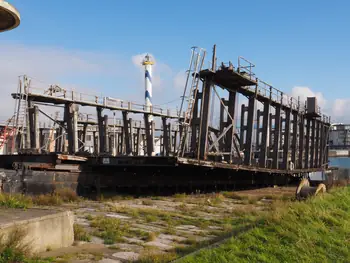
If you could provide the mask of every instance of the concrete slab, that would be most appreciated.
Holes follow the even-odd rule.
[[[100,263],[123,263],[119,260],[112,259],[106,258],[103,259],[97,262]]]
[[[138,260],[139,256],[139,254],[134,252],[118,252],[113,254],[113,257],[128,261],[134,261]]]
[[[73,212],[69,211],[58,212],[53,210],[35,209],[29,209],[25,210],[19,209],[0,209],[0,233],[7,237],[10,233],[16,229],[21,228],[25,231],[26,236],[22,242],[29,245],[33,253],[36,253],[45,251],[49,248],[54,249],[71,246],[74,241],[74,233],[73,228],[74,220],[74,216]]]
[[[130,217],[114,213],[109,213],[104,216],[109,217],[120,219],[130,219]]]
[[[148,242],[143,245],[147,246],[156,247],[161,250],[170,250],[174,248],[174,247],[167,244],[162,243],[162,241],[160,240],[156,240],[154,241]]]

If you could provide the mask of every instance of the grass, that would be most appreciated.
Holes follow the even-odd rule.
[[[97,232],[96,230],[93,234],[103,239],[105,244],[113,244],[119,241],[123,241],[123,236],[126,236],[127,234],[130,230],[130,226],[128,224],[124,224],[118,219],[99,216],[95,218],[91,221],[91,226],[97,228]]]
[[[169,253],[160,252],[157,250],[150,248],[146,248],[141,254],[139,258],[136,262],[139,263],[157,263],[170,262],[177,258],[177,256],[175,252],[167,252]]]
[[[74,225],[74,240],[84,241],[89,242],[91,241],[91,236],[81,225],[75,224]]]
[[[52,263],[54,259],[42,259],[35,257],[30,257],[30,245],[22,241],[28,233],[22,228],[14,228],[6,237],[3,235],[0,236],[0,263]]]
[[[27,195],[17,194],[10,194],[4,193],[0,194],[0,207],[7,208],[19,208],[24,209],[29,208],[33,206],[58,206],[64,203],[72,202],[76,202],[80,200],[76,193],[72,190],[67,188],[61,188],[63,189],[58,189],[52,194],[44,194],[31,196]]]
[[[216,248],[204,249],[197,254],[186,257],[180,261],[185,263],[200,262],[291,262],[349,262],[350,256],[350,187],[335,189],[329,193],[319,197],[310,199],[304,202],[288,202],[276,201],[273,206],[271,211],[257,215],[249,214],[236,219],[238,220],[233,226],[245,226],[246,230],[242,231],[233,238]]]

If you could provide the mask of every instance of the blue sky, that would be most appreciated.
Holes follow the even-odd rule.
[[[142,70],[136,65],[140,55],[146,52],[152,53],[158,63],[155,72],[159,87],[155,89],[154,100],[159,104],[178,97],[181,92],[175,79],[186,69],[189,58],[189,48],[195,44],[210,50],[215,42],[218,47],[218,59],[236,61],[237,56],[242,55],[257,64],[256,72],[261,79],[286,92],[300,95],[314,93],[320,98],[321,105],[330,113],[340,120],[347,117],[342,113],[350,100],[350,91],[347,81],[350,68],[349,1],[238,1],[159,1],[73,0],[50,1],[36,0],[27,1],[19,0],[8,0],[21,12],[22,20],[20,27],[10,32],[0,34],[0,55],[13,64],[10,68],[13,74],[28,71],[37,78],[90,90],[96,90],[118,98],[134,98],[139,101],[143,96]],[[14,85],[9,79],[8,73],[3,85]],[[14,58],[17,54],[23,58]]]

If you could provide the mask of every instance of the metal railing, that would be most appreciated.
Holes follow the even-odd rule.
[[[78,103],[86,104],[90,104],[96,106],[107,108],[115,108],[119,110],[124,110],[133,111],[141,113],[146,113],[158,115],[167,116],[174,118],[179,116],[181,117],[185,114],[176,109],[165,109],[159,106],[155,105],[148,107],[143,104],[131,101],[128,101],[110,97],[105,97],[101,95],[90,94],[61,88],[57,85],[51,85],[47,88],[38,87],[34,85],[30,81],[30,84],[26,87],[25,94],[30,95],[37,95],[41,96],[67,100]]]

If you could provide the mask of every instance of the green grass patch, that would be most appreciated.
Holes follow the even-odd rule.
[[[24,228],[16,228],[7,235],[9,236],[0,235],[0,263],[50,263],[55,262],[50,258],[46,259],[42,259],[35,257],[31,257],[30,248],[29,244],[24,243],[23,239],[26,237],[27,233]]]
[[[91,236],[81,225],[75,224],[74,225],[74,240],[90,242],[91,240]]]
[[[97,228],[97,230],[93,234],[103,239],[105,244],[113,244],[115,243],[123,240],[123,236],[126,236],[127,234],[130,230],[130,226],[127,224],[123,224],[120,219],[98,216],[93,219],[91,223],[91,226]]]
[[[0,207],[7,208],[19,208],[24,209],[32,207],[33,205],[38,206],[58,206],[64,204],[62,203],[75,202],[81,200],[73,190],[66,188],[58,189],[52,194],[45,194],[29,196],[30,195],[14,194],[10,194],[4,193],[0,194]]]
[[[310,199],[304,202],[287,202],[277,201],[268,213],[260,213],[257,215],[242,215],[233,226],[244,226],[246,229],[217,248],[205,249],[196,254],[184,258],[180,262],[192,263],[193,262],[254,262],[349,262],[350,256],[350,187],[336,189],[322,196]]]

